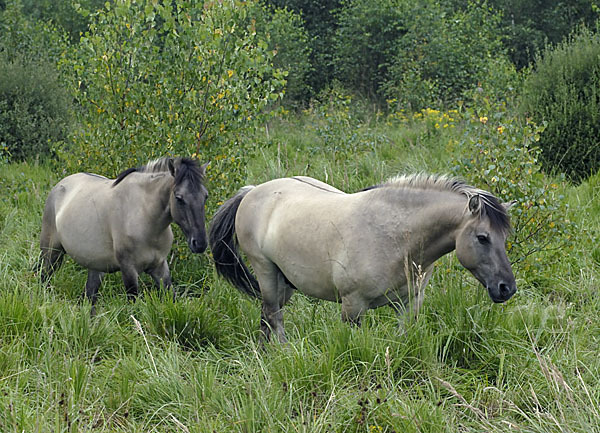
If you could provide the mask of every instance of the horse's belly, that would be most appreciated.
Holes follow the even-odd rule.
[[[283,260],[279,260],[278,266],[280,270],[289,282],[299,291],[308,296],[331,301],[339,301],[340,297],[338,291],[333,283],[330,267],[317,266],[315,263],[307,263],[292,260],[283,264]]]
[[[69,235],[63,235],[61,240],[65,252],[78,264],[86,268],[104,272],[113,272],[119,270],[119,266],[116,259],[112,246],[108,241],[103,239],[99,240],[95,240],[90,237],[75,237],[73,238]]]
[[[120,268],[116,260],[111,235],[103,230],[104,225],[92,215],[85,211],[78,212],[58,213],[56,220],[57,231],[60,239],[60,242],[66,253],[77,263],[86,268],[104,272],[114,272]]]
[[[334,287],[328,287],[318,286],[314,284],[310,284],[298,289],[301,292],[307,296],[330,301],[336,302],[340,302],[341,300],[339,293]]]

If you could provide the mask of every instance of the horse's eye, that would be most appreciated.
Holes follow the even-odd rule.
[[[174,196],[179,204],[184,204],[184,201],[182,196],[178,195]]]
[[[484,244],[485,244],[489,243],[489,239],[487,235],[477,235],[477,240],[478,238],[479,243]]]

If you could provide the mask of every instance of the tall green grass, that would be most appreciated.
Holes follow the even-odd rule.
[[[438,262],[418,318],[407,323],[402,331],[391,308],[368,311],[360,329],[341,322],[339,305],[295,294],[285,311],[285,325],[290,344],[261,347],[259,331],[260,305],[217,278],[207,257],[173,258],[173,275],[180,295],[176,302],[147,284],[136,303],[127,302],[119,274],[108,276],[100,289],[97,317],[90,318],[90,305],[82,299],[85,272],[68,259],[46,288],[40,285],[35,272],[41,211],[46,194],[59,176],[43,165],[15,164],[0,167],[0,432],[232,432],[595,432],[600,431],[600,315],[598,237],[600,224],[599,175],[564,192],[571,205],[571,219],[588,228],[574,252],[576,258],[547,268],[545,282],[552,287],[538,287],[517,274],[519,293],[504,305],[493,304],[485,292],[451,254]],[[248,168],[248,183],[259,183],[274,177],[301,174],[316,176],[350,192],[374,184],[400,172],[423,171],[444,172],[449,158],[444,147],[452,132],[432,138],[416,124],[403,130],[376,123],[363,127],[357,142],[371,143],[335,156],[323,143],[323,134],[306,120],[272,125],[267,138]]]

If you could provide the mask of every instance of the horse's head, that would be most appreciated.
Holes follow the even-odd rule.
[[[170,210],[174,222],[180,226],[187,240],[190,250],[195,253],[203,253],[207,246],[207,238],[205,226],[205,203],[208,196],[207,190],[203,183],[206,168],[208,163],[201,166],[194,160],[183,158],[170,159],[168,164],[170,173],[175,178],[170,199]]]
[[[464,223],[456,239],[456,255],[461,264],[473,274],[481,284],[487,288],[490,298],[497,303],[506,301],[512,297],[517,289],[514,275],[506,253],[505,245],[510,226],[507,210],[512,204],[501,204],[492,196],[476,194],[470,197]]]

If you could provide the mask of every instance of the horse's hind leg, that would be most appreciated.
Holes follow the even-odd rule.
[[[166,259],[160,265],[155,268],[149,270],[148,273],[152,278],[156,285],[160,289],[162,285],[164,288],[168,289],[172,288],[172,281],[169,268]],[[173,300],[175,300],[175,290],[173,287]]]
[[[269,342],[272,331],[276,334],[281,343],[287,343],[284,330],[282,308],[291,295],[291,291],[286,291],[282,284],[284,280],[283,276],[276,265],[266,259],[256,260],[251,258],[251,262],[259,283],[262,299],[261,327],[265,340]]]
[[[92,306],[91,311],[91,315],[94,316],[96,312],[95,305],[97,301],[98,290],[102,281],[103,273],[98,271],[88,270],[88,275],[85,287],[85,294],[86,298],[90,300]]]
[[[57,232],[55,222],[55,216],[53,200],[49,197],[45,205],[42,221],[42,225],[40,239],[41,256],[40,258],[41,262],[39,266],[42,284],[46,284],[52,275],[60,266],[65,252],[60,242],[57,238]]]
[[[60,247],[53,248],[51,247],[46,248],[42,247],[41,264],[40,268],[41,272],[41,280],[43,284],[47,284],[50,278],[57,269],[61,266],[62,260],[64,256],[64,250]]]
[[[42,283],[46,284],[55,271],[60,267],[65,252],[61,244],[54,239],[54,237],[42,230],[41,241],[40,239],[41,255],[40,274]]]

